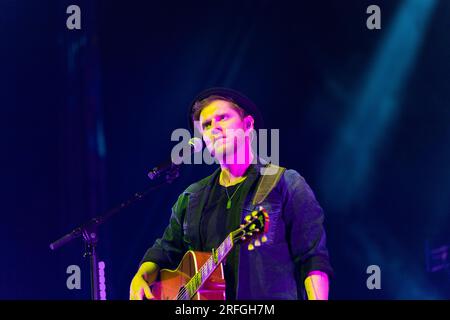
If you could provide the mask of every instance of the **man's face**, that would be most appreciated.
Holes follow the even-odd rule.
[[[199,118],[199,124],[198,128],[202,135],[206,145],[212,156],[216,157],[222,163],[226,157],[234,158],[235,154],[245,151],[245,137],[253,127],[253,118],[248,115],[244,120],[230,102],[222,100],[214,100],[201,111]]]

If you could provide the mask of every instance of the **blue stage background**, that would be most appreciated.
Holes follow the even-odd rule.
[[[53,252],[49,244],[84,221],[103,212],[152,185],[145,173],[168,156],[175,143],[169,140],[173,129],[186,127],[186,108],[196,93],[210,86],[229,86],[247,94],[261,108],[267,127],[280,129],[280,165],[298,170],[311,186],[325,211],[329,250],[336,277],[331,282],[330,299],[450,299],[450,268],[430,272],[429,257],[437,264],[450,264],[446,254],[436,257],[427,253],[427,248],[448,251],[450,219],[450,49],[449,37],[450,2],[433,0],[359,1],[98,1],[25,1],[1,0],[0,5],[0,116],[1,162],[0,299],[89,299],[89,261],[83,258],[84,247],[81,238]],[[131,279],[144,252],[164,230],[177,195],[191,183],[214,171],[215,166],[185,166],[179,179],[113,219],[100,229],[99,256],[106,264],[107,299],[127,299]],[[82,30],[66,29],[66,8],[73,3],[81,7]],[[66,289],[66,267],[79,264],[82,274],[81,290]],[[366,29],[367,7],[372,4],[381,6],[382,30]],[[381,270],[381,290],[368,290],[366,268],[377,264]]]

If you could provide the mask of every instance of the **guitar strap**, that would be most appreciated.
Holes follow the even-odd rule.
[[[252,205],[256,206],[263,202],[274,188],[275,188],[279,181],[286,168],[277,166],[269,163],[262,167],[261,167],[263,171],[260,176],[252,199]],[[199,210],[194,216],[199,220],[202,212],[198,209],[198,206],[202,207],[201,204],[196,203],[194,204],[189,204],[188,206],[190,209],[192,215],[195,210]],[[194,240],[189,237],[189,233],[184,235],[186,242],[190,242]],[[187,224],[187,218],[185,213],[182,218],[183,226]],[[198,248],[189,247],[189,250],[201,250]],[[192,224],[196,225],[196,221]],[[191,232],[195,232],[192,229]]]
[[[286,168],[277,166],[269,163],[261,170],[264,170],[259,179],[257,187],[252,200],[252,205],[256,206],[257,205],[263,202],[277,184],[279,181]]]

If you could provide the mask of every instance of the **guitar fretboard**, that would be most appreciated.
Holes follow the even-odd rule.
[[[216,250],[217,258],[216,262],[213,255],[208,259],[200,269],[191,279],[186,285],[186,289],[185,294],[189,296],[179,297],[182,299],[190,299],[206,281],[220,264],[223,260],[228,254],[231,250],[233,246],[232,235],[230,234],[222,243]]]

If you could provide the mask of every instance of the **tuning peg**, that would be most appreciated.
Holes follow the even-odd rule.
[[[259,239],[256,239],[254,242],[254,246],[257,247],[261,246],[261,243]]]
[[[254,245],[250,243],[248,246],[248,250],[250,251],[254,250]]]
[[[261,242],[265,243],[267,241],[267,237],[265,235],[261,237]]]
[[[240,238],[242,239],[240,240],[245,241],[246,239],[246,237],[244,236]]]
[[[248,232],[247,234],[248,236],[252,236],[252,232]]]
[[[248,214],[245,218],[245,219],[248,223],[251,219],[251,216],[249,215]]]
[[[250,214],[254,217],[258,216],[257,215],[257,211],[254,211]]]
[[[259,232],[261,230],[259,228],[255,228],[254,230],[255,232]]]

